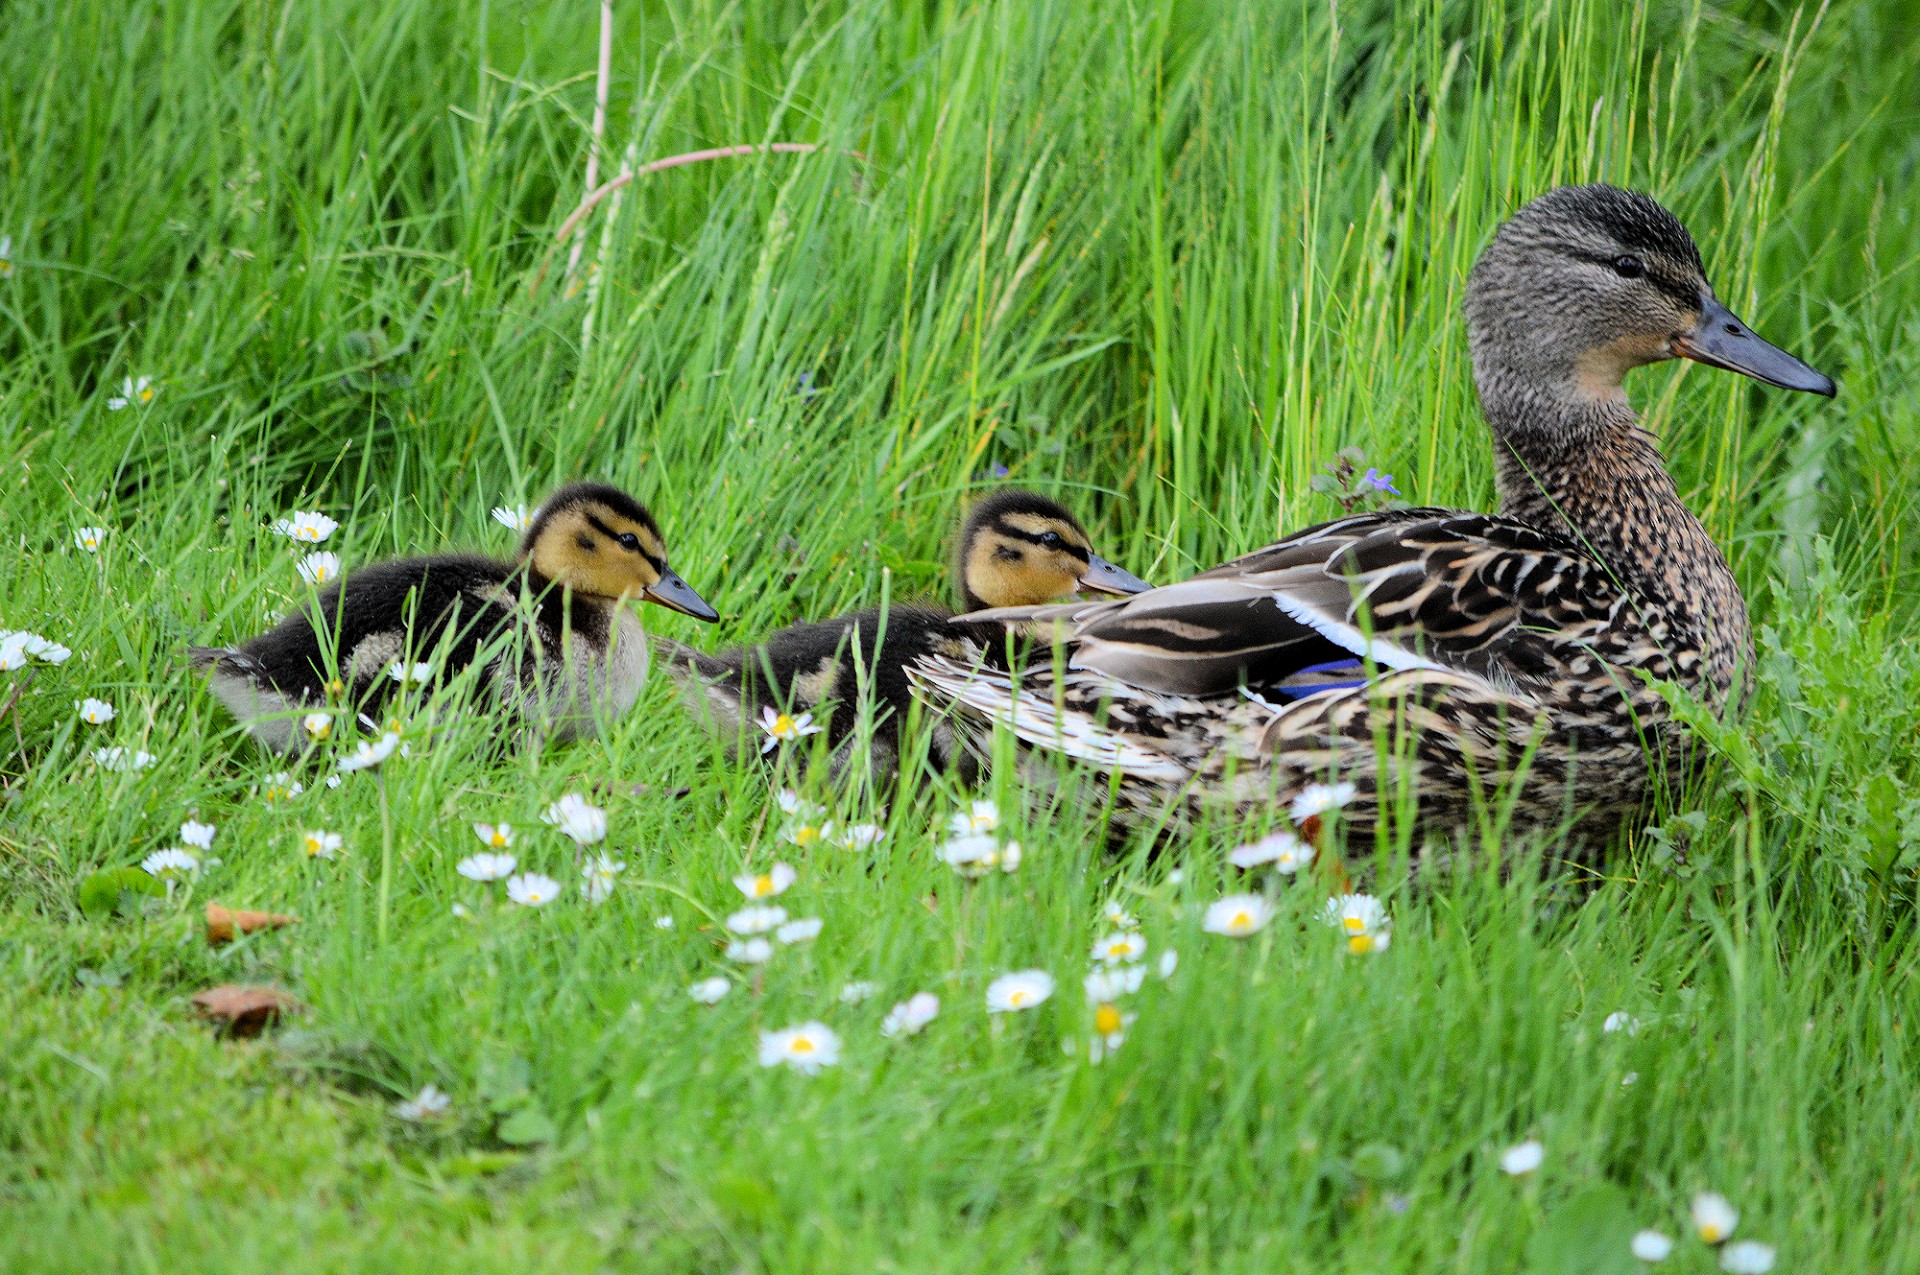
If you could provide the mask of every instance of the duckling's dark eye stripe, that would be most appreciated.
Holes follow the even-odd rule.
[[[1062,538],[1058,544],[1047,546],[1044,539],[1045,535],[1059,533],[1032,533],[1003,525],[995,529],[1006,538],[1028,544],[1062,550],[1083,561],[1089,560],[1090,552],[1087,548]]]
[[[609,539],[618,542],[620,534],[608,526],[593,513],[587,511],[584,515],[589,524],[598,532]],[[665,565],[664,557],[656,555],[647,548],[645,541],[641,541],[639,551],[643,557],[657,570],[663,569]]]

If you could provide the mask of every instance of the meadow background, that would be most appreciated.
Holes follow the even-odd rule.
[[[597,7],[526,2],[9,2],[0,62],[0,622],[71,646],[72,660],[0,684],[0,1265],[13,1270],[942,1270],[1625,1271],[1634,1227],[1680,1233],[1692,1191],[1724,1191],[1788,1271],[1920,1268],[1920,1057],[1913,902],[1920,859],[1914,483],[1920,476],[1920,29],[1905,3],[865,3],[619,3],[601,173],[717,145],[816,144],[647,174],[558,243],[593,150]],[[1298,886],[1265,932],[1242,943],[1198,931],[1241,829],[1208,828],[1167,855],[1107,854],[1081,808],[1035,813],[1019,873],[963,888],[931,852],[956,794],[930,781],[891,808],[876,851],[784,850],[801,880],[781,901],[826,925],[710,1008],[685,989],[722,968],[709,918],[739,903],[728,876],[777,853],[765,774],[729,765],[657,683],[604,741],[482,762],[449,741],[342,786],[266,802],[266,759],[180,666],[183,645],[250,634],[304,590],[274,518],[324,509],[344,559],[511,541],[487,512],[583,474],[629,485],[661,516],[677,568],[725,614],[718,633],[650,608],[654,629],[709,644],[861,602],[942,590],[944,540],[961,501],[1000,469],[1083,510],[1103,553],[1166,581],[1335,512],[1309,481],[1340,447],[1359,446],[1414,502],[1487,506],[1493,491],[1459,315],[1466,268],[1500,219],[1549,185],[1598,178],[1649,190],[1682,215],[1732,309],[1841,382],[1831,403],[1676,364],[1629,383],[1690,499],[1731,553],[1760,628],[1760,681],[1749,717],[1715,734],[1715,773],[1619,850],[1586,893],[1478,872],[1414,893],[1384,867],[1394,946],[1364,961],[1339,952]],[[1080,984],[1105,901],[1121,899],[1178,971],[1146,979],[1125,1046],[1094,1066]],[[86,917],[78,884],[168,845],[189,814],[218,825],[214,865],[145,917]],[[525,910],[454,873],[478,818],[522,825],[521,860],[570,884],[556,904]],[[280,983],[312,1012],[259,1043],[219,1041],[190,1011],[192,992],[231,980]],[[537,813],[597,784],[626,873],[603,907],[582,900],[571,848]],[[844,1062],[814,1078],[756,1066],[756,1031],[813,1017],[842,1033]],[[198,917],[207,899],[298,914],[298,926],[209,950]],[[990,1021],[980,999],[991,976],[1032,965],[1061,981],[1040,1010]],[[885,1007],[923,988],[945,1003],[923,1036],[882,1040]],[[430,1082],[452,1095],[444,1119],[410,1124],[393,1107]],[[150,770],[113,774],[87,758],[108,743],[155,753]],[[1535,1174],[1502,1175],[1499,1150],[1532,1136],[1546,1148]],[[1712,1271],[1714,1253],[1684,1238],[1666,1269]],[[338,859],[309,860],[301,832],[340,832]],[[110,412],[124,378],[146,376],[152,401]],[[105,728],[75,720],[89,694],[118,708]],[[866,795],[823,793],[846,818],[873,813]],[[78,526],[109,529],[97,556],[73,546]]]

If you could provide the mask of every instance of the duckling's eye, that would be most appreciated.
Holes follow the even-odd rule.
[[[619,534],[616,538],[618,544],[623,548],[630,551],[638,551],[639,547],[637,536],[633,533],[628,532]]]
[[[1039,538],[1039,544],[1043,547],[1054,549],[1060,548],[1064,543],[1064,538],[1052,530],[1041,534]]]
[[[1646,268],[1643,262],[1635,256],[1629,255],[1624,255],[1615,259],[1612,264],[1613,268],[1620,277],[1627,279],[1637,279],[1643,277],[1646,273]]]

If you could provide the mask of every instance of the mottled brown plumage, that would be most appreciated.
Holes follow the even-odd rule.
[[[1404,793],[1424,833],[1455,833],[1505,808],[1522,827],[1573,827],[1590,847],[1643,805],[1650,779],[1685,762],[1685,737],[1648,679],[1670,681],[1723,708],[1738,697],[1752,659],[1747,609],[1723,554],[1686,506],[1620,387],[1626,370],[1676,355],[1739,371],[1774,385],[1832,394],[1828,379],[1750,334],[1712,295],[1693,242],[1677,220],[1645,195],[1597,186],[1558,189],[1534,201],[1500,229],[1472,272],[1466,306],[1477,388],[1494,438],[1500,515],[1423,508],[1358,515],[1312,528],[1182,583],[1107,604],[985,612],[984,620],[1063,625],[1068,668],[1028,667],[1018,677],[928,657],[911,669],[920,694],[936,705],[954,705],[977,732],[1004,721],[1032,750],[1078,758],[1120,775],[1121,818],[1148,822],[1175,806],[1222,805],[1248,815],[1321,780],[1351,780],[1360,791],[1346,818],[1363,837]]]

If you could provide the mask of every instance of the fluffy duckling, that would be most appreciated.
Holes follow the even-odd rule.
[[[922,656],[940,654],[964,664],[983,662],[1004,666],[1010,641],[1025,634],[993,622],[962,628],[950,625],[954,612],[932,604],[906,604],[860,611],[825,621],[796,624],[774,634],[762,644],[708,655],[677,644],[665,644],[675,675],[724,738],[739,738],[746,719],[814,714],[827,733],[838,772],[859,715],[853,702],[864,685],[873,706],[872,762],[876,774],[891,770],[899,749],[898,727],[914,697],[905,670]],[[1151,586],[1094,553],[1087,533],[1069,511],[1050,499],[1019,489],[1004,489],[979,502],[962,521],[955,566],[962,606],[966,611],[1055,600],[1087,589],[1112,594],[1136,594]],[[955,740],[945,726],[936,726],[931,741],[934,760],[943,767],[954,762]]]
[[[385,561],[353,571],[271,629],[233,648],[193,648],[193,665],[209,670],[211,689],[265,747],[293,753],[307,744],[302,716],[331,706],[378,718],[387,699],[409,685],[434,684],[478,663],[478,681],[501,709],[528,725],[565,739],[594,732],[597,720],[625,712],[636,700],[648,669],[648,648],[641,621],[628,600],[650,600],[707,622],[718,615],[669,565],[659,526],[643,505],[613,486],[582,481],[559,488],[531,518],[512,562],[472,555],[446,555]]]

